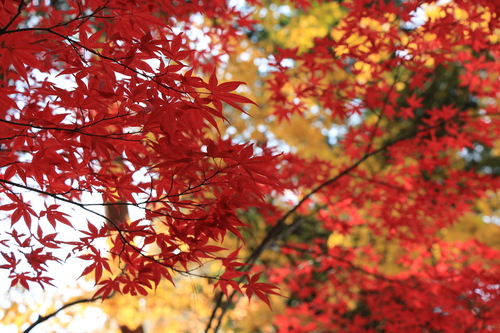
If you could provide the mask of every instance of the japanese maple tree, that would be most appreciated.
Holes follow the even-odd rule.
[[[280,174],[283,185],[295,191],[289,207],[278,204],[277,210],[256,208],[268,227],[253,234],[259,236],[246,261],[264,270],[270,281],[279,284],[289,297],[282,313],[276,316],[274,327],[278,332],[486,332],[499,330],[498,227],[475,221],[475,227],[492,233],[491,239],[474,232],[457,237],[457,228],[471,222],[473,215],[485,215],[485,221],[494,221],[498,204],[498,105],[499,7],[497,1],[338,1],[267,2],[267,10],[256,11],[263,23],[251,33],[249,46],[240,52],[264,54],[269,70],[260,73],[265,88],[253,95],[265,108],[252,112],[257,120],[247,120],[242,126],[265,126],[267,132],[254,135],[287,144],[293,153],[280,156]],[[218,302],[206,330],[222,327],[227,304]],[[249,83],[250,89],[260,89],[261,83]],[[265,53],[271,46],[275,50],[271,56]]]
[[[34,283],[43,287],[52,284],[46,269],[51,262],[61,263],[71,255],[88,262],[82,269],[82,276],[93,273],[97,287],[94,297],[105,298],[116,292],[144,296],[164,279],[171,280],[173,271],[189,274],[204,262],[217,259],[222,247],[213,245],[222,241],[228,232],[240,236],[238,228],[244,225],[234,213],[238,207],[261,205],[265,188],[280,190],[279,182],[272,175],[271,155],[254,156],[253,145],[220,138],[217,120],[224,120],[223,104],[243,112],[250,100],[234,92],[243,82],[220,82],[217,77],[217,67],[227,47],[226,40],[238,34],[236,29],[249,25],[249,19],[220,0],[203,3],[160,1],[2,1],[0,11],[1,154],[0,205],[4,220],[12,228],[2,227],[0,239],[1,269],[8,271],[11,286],[20,285],[27,289]],[[255,278],[248,277],[248,284],[234,284],[232,278],[246,276],[236,254],[222,257],[223,274],[217,278],[224,289],[226,282],[260,296],[274,289],[268,285],[254,283]],[[194,16],[203,14],[214,19],[203,35],[210,40],[206,49],[196,48]],[[98,206],[124,213],[129,205],[141,209],[144,216],[133,221],[104,214]],[[74,238],[60,237],[68,227],[78,232]],[[87,194],[99,195],[102,203],[91,202]],[[91,213],[88,221],[77,217],[83,212]],[[75,207],[74,214],[62,209],[69,206]],[[108,239],[109,247],[103,246],[102,239]]]
[[[284,308],[272,324],[278,332],[487,332],[500,330],[498,241],[478,237],[454,237],[454,227],[466,218],[495,215],[500,165],[497,159],[500,129],[498,120],[500,7],[495,0],[467,1],[380,0],[342,1],[252,1],[232,7],[225,1],[120,0],[58,1],[3,1],[0,10],[1,155],[0,204],[5,225],[0,231],[0,269],[7,271],[12,286],[51,285],[48,265],[74,257],[84,260],[81,275],[96,280],[95,298],[117,294],[146,295],[177,273],[211,278],[219,290],[205,331],[218,331],[237,295],[256,296],[271,306],[268,296],[282,289]],[[222,80],[237,74],[239,54],[259,54],[263,68],[248,82]],[[215,260],[221,268],[215,275],[197,269]],[[141,211],[141,218],[128,219],[128,208]],[[233,138],[225,130],[229,121],[237,133]],[[240,239],[236,247],[227,249],[228,239]]]

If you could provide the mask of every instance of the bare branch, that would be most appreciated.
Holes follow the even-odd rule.
[[[100,299],[103,297],[97,297],[95,298],[89,298],[81,299],[71,302],[67,303],[56,310],[55,311],[44,316],[39,316],[37,320],[33,323],[25,330],[24,329],[23,333],[27,333],[29,332],[38,325],[50,319],[55,316],[60,312],[65,309],[78,304],[85,303],[95,302],[95,301]],[[112,293],[112,294],[108,296],[108,298],[112,297],[116,293]]]

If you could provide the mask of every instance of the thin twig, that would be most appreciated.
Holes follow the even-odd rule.
[[[94,302],[95,301],[100,299],[103,297],[98,297],[94,298],[87,298],[78,300],[65,304],[55,311],[44,316],[39,316],[37,320],[30,325],[27,329],[23,331],[23,333],[27,333],[29,332],[34,328],[41,323],[46,321],[51,318],[55,316],[61,311],[67,308],[77,304]],[[107,298],[113,297],[115,293],[111,293]]]

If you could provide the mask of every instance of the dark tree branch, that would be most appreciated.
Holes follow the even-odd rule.
[[[50,319],[55,316],[61,311],[72,306],[83,303],[88,303],[93,302],[102,298],[103,297],[97,297],[95,298],[87,298],[74,301],[66,304],[62,306],[58,309],[53,312],[48,314],[44,316],[39,316],[37,320],[30,325],[27,329],[23,331],[23,333],[27,333],[29,332],[38,325]],[[110,295],[109,294],[108,298],[114,296],[114,293]]]
[[[20,15],[25,5],[25,0],[20,0],[17,10],[16,14],[13,16],[11,18],[4,27],[0,29],[0,34],[6,31],[11,25]]]

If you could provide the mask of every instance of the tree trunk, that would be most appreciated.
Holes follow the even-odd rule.
[[[130,221],[129,213],[127,205],[105,205],[105,215],[109,220],[119,225]],[[142,324],[135,329],[131,329],[126,325],[120,325],[119,327],[121,333],[143,333],[145,332]],[[120,155],[119,157],[115,158],[114,163],[116,167],[116,170],[110,170],[110,172],[123,172],[124,168],[123,160]],[[117,203],[123,203],[126,201],[120,201]]]

